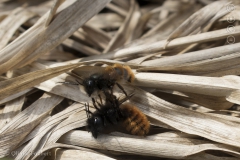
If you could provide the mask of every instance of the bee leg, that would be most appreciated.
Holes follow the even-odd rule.
[[[126,96],[127,97],[128,96],[124,89],[120,84],[116,82],[116,86],[117,85],[119,89],[121,89]]]
[[[98,94],[99,100],[100,98],[101,105],[103,105],[101,96],[102,95]]]
[[[75,78],[76,82],[66,82],[68,81],[64,82],[56,82],[59,83],[67,84],[74,85],[83,85],[81,82],[76,79]]]
[[[99,105],[97,106],[102,106],[99,102],[95,102]]]
[[[88,114],[93,114],[89,109],[89,104],[86,104],[85,102],[85,109],[87,116],[87,118],[90,118],[90,115]]]
[[[94,98],[92,98],[92,100],[94,107],[97,111],[101,112],[99,108],[97,107],[96,102]]]
[[[72,82],[56,82],[59,83],[67,84],[74,85],[80,85],[78,83]]]
[[[123,103],[131,98],[134,94],[135,93],[131,93],[131,94],[120,100],[119,100],[118,104],[119,106]]]
[[[119,99],[117,99],[115,95],[112,94],[111,96],[113,97],[111,97],[113,100],[113,104],[115,108],[118,108],[119,106]]]
[[[103,122],[104,126],[107,126],[107,122],[106,124],[107,120],[105,116],[103,118]]]

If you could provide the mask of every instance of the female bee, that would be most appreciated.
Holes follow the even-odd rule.
[[[105,93],[106,97],[105,104],[99,104],[98,102],[96,105],[96,102],[94,98],[92,98],[93,106],[94,106],[96,110],[93,114],[90,110],[89,112],[89,105],[87,104],[85,104],[86,111],[87,117],[87,127],[88,129],[92,134],[94,138],[97,138],[98,134],[99,133],[106,127],[110,125],[114,125],[118,124],[123,117],[123,116],[120,110],[119,105],[131,97],[131,96],[132,95],[128,96],[120,102],[119,101],[114,95],[108,92]]]
[[[92,98],[93,104],[96,109],[96,110],[93,114],[89,109],[89,105],[85,104],[87,116],[87,127],[88,129],[92,134],[94,138],[97,138],[98,134],[107,126],[112,125],[122,124],[126,129],[128,131],[132,133],[130,134],[136,135],[143,136],[147,134],[149,130],[150,126],[149,122],[146,116],[138,109],[133,105],[129,103],[125,104],[121,104],[124,102],[129,99],[133,95],[127,96],[123,100],[119,101],[114,95],[107,92],[105,93],[106,99],[106,101],[104,105],[98,103],[98,107],[95,102],[94,98]]]

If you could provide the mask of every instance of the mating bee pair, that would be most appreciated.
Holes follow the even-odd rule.
[[[132,104],[128,103],[124,104],[123,103],[132,97],[133,94],[128,96],[124,89],[117,81],[124,80],[130,82],[132,82],[135,78],[134,74],[129,66],[122,65],[118,64],[113,64],[115,65],[105,67],[101,73],[95,73],[84,79],[82,79],[82,82],[77,81],[77,83],[73,83],[65,82],[66,83],[77,85],[82,85],[86,93],[90,96],[96,91],[103,91],[105,98],[104,105],[100,96],[101,103],[97,102],[94,98],[91,99],[96,110],[93,114],[89,109],[89,104],[85,104],[86,111],[87,117],[87,127],[92,134],[95,139],[98,135],[106,126],[112,125],[116,125],[120,123],[125,127],[127,131],[131,132],[133,134],[142,136],[147,134],[149,130],[150,126],[149,122],[146,116],[136,107]],[[113,92],[113,88],[116,84],[122,91],[126,97],[122,100],[117,99]]]

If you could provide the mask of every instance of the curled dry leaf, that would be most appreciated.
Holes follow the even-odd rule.
[[[133,30],[136,26],[139,18],[140,16],[140,12],[139,14],[138,8],[139,8],[135,1],[136,0],[130,0],[130,8],[127,16],[124,22],[120,28],[119,29],[117,33],[111,40],[109,43],[109,44],[105,50],[104,49],[104,53],[106,53],[115,49],[121,46],[125,43],[131,40],[132,35],[130,34],[133,34]]]
[[[173,142],[168,142],[160,143],[149,140],[143,139],[128,138],[102,135],[96,140],[88,133],[83,131],[71,131],[63,136],[60,140],[61,143],[64,143],[92,148],[104,150],[112,150],[121,152],[130,153],[141,155],[146,155],[151,156],[171,158],[178,159],[182,159],[186,157],[200,152],[204,150],[212,149],[217,150],[224,150],[233,154],[238,154],[237,151],[238,149],[231,148],[227,149],[228,147],[225,149],[219,145],[210,144],[192,145],[180,144],[177,142],[173,146]],[[128,147],[130,143],[132,147]],[[168,147],[169,144],[172,147]]]
[[[204,24],[211,20],[214,16],[220,12],[225,11],[224,13],[227,14],[228,12],[226,9],[226,8],[229,3],[228,1],[222,0],[223,1],[214,2],[201,9],[195,13],[179,26],[167,39],[168,41],[177,37],[184,36],[188,35],[189,34],[195,30],[200,27],[202,28]],[[224,16],[223,14],[222,16]]]
[[[14,93],[16,93],[24,90],[49,79],[76,67],[80,65],[81,64],[71,64],[73,65],[69,65],[52,68],[42,70],[31,72],[27,74],[14,78],[3,81],[0,82],[0,89],[1,87],[0,94],[0,99],[1,99],[5,98]],[[19,83],[14,83],[14,82],[18,82]]]
[[[66,5],[62,4],[65,8],[60,12],[50,24],[46,29],[44,23],[49,14],[46,14],[32,27],[18,38],[18,41],[15,41],[9,45],[3,50],[0,53],[0,55],[6,55],[9,56],[0,62],[5,62],[0,65],[0,73],[3,73],[10,69],[16,68],[24,66],[37,59],[41,55],[46,52],[52,49],[61,43],[65,39],[68,37],[82,25],[100,10],[111,0],[104,0],[100,2],[94,1],[76,1],[70,5],[66,0]],[[78,23],[74,23],[79,19],[82,19]],[[90,12],[84,12],[88,8]],[[64,25],[66,27],[60,27]],[[12,48],[16,48],[13,51]],[[11,55],[15,55],[12,58]]]
[[[0,128],[4,128],[2,127],[4,126],[15,116],[21,111],[25,98],[23,95],[22,97],[20,97],[7,103],[4,108],[2,114],[0,116],[1,117],[0,120]]]
[[[25,142],[30,139],[31,139],[26,146],[22,149],[20,153],[16,158],[17,159],[26,159],[30,157],[31,156],[35,156],[31,154],[34,153],[38,152],[38,148],[42,149],[43,148],[47,148],[45,147],[50,145],[45,145],[49,138],[54,137],[56,137],[51,135],[54,131],[54,130],[58,128],[57,126],[61,124],[65,119],[68,119],[68,116],[76,114],[80,111],[82,110],[82,104],[80,108],[79,104],[74,104],[62,112],[53,116],[48,119],[43,123],[42,123],[29,134],[24,140],[24,142]],[[58,134],[59,137],[62,134]],[[47,136],[45,139],[44,136],[47,135]],[[49,132],[49,136],[48,134]]]
[[[0,49],[4,48],[11,39],[15,31],[25,22],[29,19],[36,15],[32,12],[31,12],[25,8],[17,8],[1,22],[0,26],[1,28],[0,37],[5,37],[1,39],[0,44]]]

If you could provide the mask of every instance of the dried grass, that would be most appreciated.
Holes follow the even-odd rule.
[[[166,0],[162,1],[154,0],[100,0],[57,0],[51,1],[8,0],[0,2],[0,36],[0,71],[1,75],[0,84],[0,158],[21,160],[34,159],[56,160],[79,159],[159,159],[184,159],[199,160],[204,159],[215,160],[236,160],[240,158],[240,121],[239,117],[240,95],[240,36],[239,16],[240,6],[239,1],[185,0],[178,1]],[[84,103],[92,101],[78,86],[57,83],[65,81],[75,81],[76,76],[87,76],[93,71],[101,70],[101,65],[111,65],[115,62],[131,66],[137,79],[131,84],[122,84],[128,93],[134,92],[134,96],[130,100],[149,118],[151,125],[150,133],[145,137],[141,137],[130,135],[117,127],[102,134],[96,140],[85,129],[87,117],[84,108]],[[124,95],[116,88],[114,93],[120,98]]]

